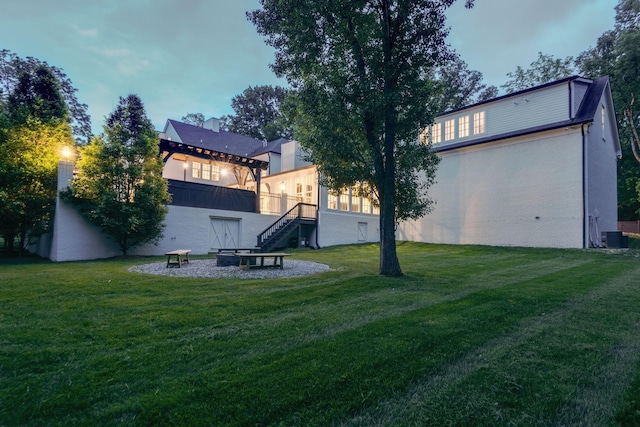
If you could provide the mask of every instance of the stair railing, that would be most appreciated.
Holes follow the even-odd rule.
[[[317,220],[317,210],[315,205],[304,203],[298,203],[296,205],[283,215],[271,225],[261,232],[257,237],[257,246],[262,247],[265,242],[292,221],[298,219]]]

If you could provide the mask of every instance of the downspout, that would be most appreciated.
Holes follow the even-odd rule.
[[[587,219],[588,217],[588,201],[586,181],[587,177],[587,162],[586,143],[585,124],[581,124],[582,144],[582,162],[583,166],[582,173],[582,192],[583,214],[582,226],[583,244],[583,248],[588,248],[587,243],[587,236],[589,232]]]
[[[320,212],[321,190],[320,179],[318,171],[316,169],[318,187],[317,185],[317,197],[316,220],[316,237],[315,239],[316,249],[320,249],[321,247],[319,243],[319,234]]]

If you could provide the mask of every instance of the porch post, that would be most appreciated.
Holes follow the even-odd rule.
[[[261,213],[261,202],[260,204],[261,196],[261,168],[258,167],[255,173],[256,189],[256,211],[257,213]]]

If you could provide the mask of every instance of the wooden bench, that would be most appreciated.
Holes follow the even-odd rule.
[[[178,249],[180,250],[175,250],[164,253],[168,256],[167,264],[166,268],[172,267],[176,267],[181,268],[183,263],[189,263],[189,253],[192,251],[189,249]],[[174,261],[172,261],[172,257],[176,257]]]
[[[217,254],[224,253],[235,253],[244,252],[251,253],[256,252],[260,250],[260,248],[256,247],[252,248],[223,248],[217,249]]]
[[[285,256],[290,256],[290,254],[284,253],[236,253],[234,255],[240,258],[240,269],[261,268],[278,268],[283,269],[283,260]],[[264,264],[265,258],[273,258],[273,264]],[[251,259],[255,259],[255,263],[254,265],[250,263]],[[259,263],[256,261],[260,259]]]

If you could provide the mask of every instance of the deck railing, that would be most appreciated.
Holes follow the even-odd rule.
[[[304,203],[299,203],[289,210],[271,225],[260,233],[257,238],[257,246],[262,247],[265,242],[294,220],[298,219],[311,220],[317,220],[317,206],[315,205]]]

